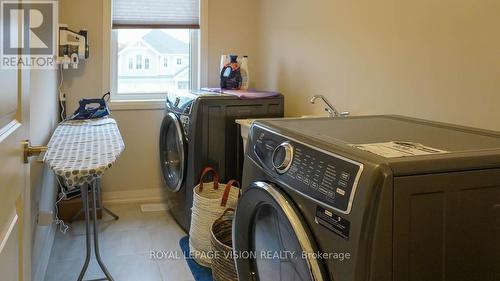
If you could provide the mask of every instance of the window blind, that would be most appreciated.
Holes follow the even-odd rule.
[[[113,16],[112,18],[113,28],[199,28],[199,0],[113,0]]]

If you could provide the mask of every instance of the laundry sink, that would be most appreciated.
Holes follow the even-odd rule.
[[[246,145],[248,137],[249,130],[252,124],[256,119],[238,119],[234,121],[240,125],[241,131],[241,136],[243,140],[243,145],[245,152],[246,150]],[[307,115],[303,115],[305,116],[295,117],[288,117],[284,119],[294,119],[301,118],[299,119],[306,118],[320,118],[329,117],[327,116],[321,116]],[[266,120],[264,119],[257,119],[260,120]],[[276,118],[271,118],[274,119]]]

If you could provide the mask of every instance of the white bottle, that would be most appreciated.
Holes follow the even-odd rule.
[[[230,62],[230,58],[229,55],[221,55],[221,60],[219,72],[223,71],[222,70],[225,66],[227,64]]]
[[[250,78],[248,66],[248,56],[244,56],[240,58],[240,71],[242,79],[241,90],[248,90],[250,81]]]

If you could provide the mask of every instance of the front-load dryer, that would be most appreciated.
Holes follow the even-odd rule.
[[[168,203],[171,214],[184,230],[189,231],[193,196],[193,189],[199,180],[200,174],[204,167],[210,166],[217,170],[222,181],[233,179],[241,180],[242,167],[244,155],[239,129],[235,121],[236,119],[282,117],[284,109],[284,99],[282,95],[273,97],[253,99],[241,99],[233,95],[199,91],[195,92],[170,94],[167,98],[164,119],[161,126],[159,146],[160,154],[160,163],[166,188],[168,192]]]
[[[268,120],[255,122],[250,130],[244,167],[242,196],[238,203],[234,222],[233,243],[239,281],[408,281],[412,280],[439,281],[449,280],[488,281],[500,280],[499,252],[500,248],[500,133],[395,116],[372,116],[366,117]]]

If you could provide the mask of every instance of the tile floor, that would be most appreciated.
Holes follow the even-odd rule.
[[[120,216],[120,220],[116,221],[106,214],[100,222],[100,246],[102,258],[108,269],[116,281],[195,281],[184,259],[154,259],[150,258],[151,251],[170,251],[179,257],[183,257],[179,244],[179,239],[186,235],[167,212],[141,212],[140,204],[109,204],[105,206]],[[85,256],[85,226],[81,220],[72,224],[70,229],[65,235],[57,231],[46,275],[45,281],[76,281],[83,264]],[[84,280],[100,278],[104,277],[93,255]]]

